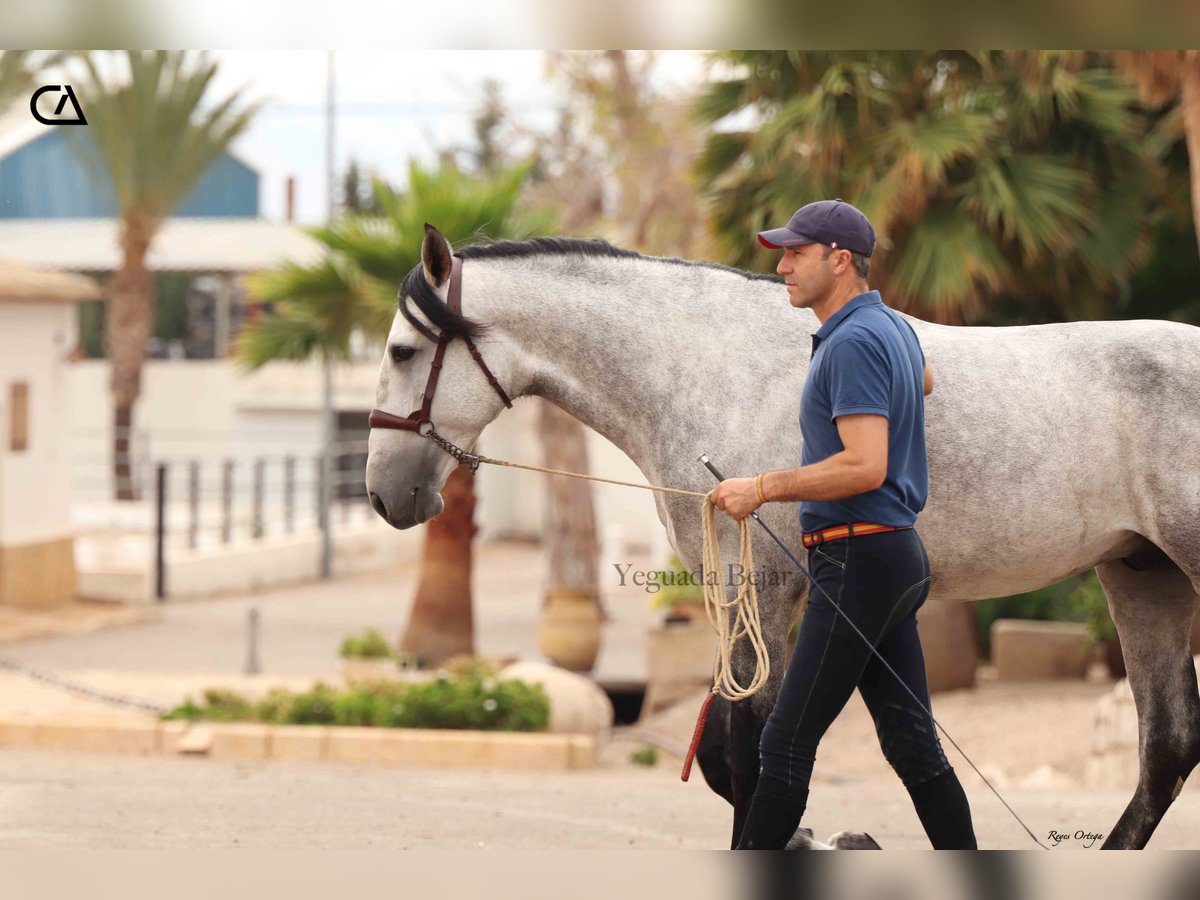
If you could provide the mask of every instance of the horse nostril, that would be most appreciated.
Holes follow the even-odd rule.
[[[369,498],[372,508],[382,517],[386,519],[388,518],[386,508],[380,497],[375,492],[369,492]]]

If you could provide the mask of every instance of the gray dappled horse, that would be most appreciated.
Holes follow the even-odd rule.
[[[936,373],[937,387],[926,403],[931,494],[918,524],[930,558],[933,580],[929,602],[974,600],[1030,591],[1096,567],[1120,635],[1139,719],[1140,773],[1134,796],[1107,838],[1105,848],[1142,848],[1200,758],[1200,699],[1188,641],[1200,579],[1200,328],[1159,321],[1088,322],[1009,328],[948,327],[909,318]],[[376,406],[395,420],[421,408],[438,335],[479,337],[480,366],[464,340],[450,340],[429,416],[441,437],[468,450],[506,404],[488,372],[510,397],[544,396],[612,441],[636,463],[649,482],[706,492],[714,482],[696,458],[706,452],[729,477],[797,466],[801,457],[798,404],[817,320],[811,312],[790,307],[780,279],[701,262],[647,257],[600,242],[546,238],[462,248],[461,318],[446,306],[452,251],[438,230],[427,226],[420,265],[405,280],[380,371]],[[786,635],[808,584],[770,540],[753,528],[757,567],[795,575],[760,593],[761,617],[771,659],[770,682],[748,701],[715,705],[698,759],[708,783],[734,805],[734,846],[757,781],[759,737],[781,683]],[[371,431],[365,481],[375,509],[396,528],[425,523],[443,509],[439,491],[457,462],[430,440],[389,422]],[[691,498],[655,494],[657,511],[672,544],[689,571],[701,563],[700,505]],[[794,548],[800,545],[795,503],[771,503],[761,509],[762,518]],[[722,557],[734,560],[737,542],[732,519],[720,516]],[[733,660],[739,682],[748,683],[754,656],[742,641]],[[491,324],[484,340],[476,324]]]

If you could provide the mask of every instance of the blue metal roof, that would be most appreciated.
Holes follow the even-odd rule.
[[[68,145],[62,125],[21,145],[0,160],[0,219],[109,218],[116,216],[115,200],[110,184],[97,185],[84,165]],[[254,218],[259,215],[258,197],[259,177],[256,171],[226,152],[217,161],[202,178],[191,194],[171,215],[182,217]]]

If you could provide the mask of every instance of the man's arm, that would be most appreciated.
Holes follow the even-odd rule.
[[[762,492],[766,501],[835,500],[871,491],[881,486],[886,478],[888,455],[888,421],[885,416],[874,414],[852,414],[838,417],[835,421],[844,450],[816,463],[794,469],[766,472],[762,479]],[[755,477],[726,479],[712,493],[715,505],[737,519],[745,518],[760,505]]]
[[[881,486],[886,478],[888,459],[888,421],[885,416],[873,414],[854,414],[838,417],[835,421],[844,450],[814,464],[793,469],[765,473],[763,480],[763,495],[768,501],[821,500],[837,500],[874,490]]]
[[[927,361],[924,370],[924,395],[927,396],[932,393],[934,386],[934,379],[932,367]]]

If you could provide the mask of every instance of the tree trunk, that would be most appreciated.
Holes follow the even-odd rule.
[[[137,486],[133,483],[132,442],[133,409],[141,391],[141,375],[153,322],[155,298],[153,280],[144,263],[157,223],[153,218],[141,216],[132,216],[122,220],[120,240],[123,254],[122,264],[112,280],[112,293],[108,306],[105,340],[110,366],[110,389],[114,404],[113,467],[115,497],[119,500],[137,500]]]
[[[549,564],[548,591],[563,589],[592,591],[598,597],[598,563],[599,551],[591,482],[560,476],[546,476],[547,497],[545,523],[546,544]],[[545,467],[587,474],[589,466],[585,429],[577,420],[548,401],[543,401],[540,422]]]
[[[460,466],[450,476],[442,492],[445,505],[443,511],[426,525],[418,588],[412,606],[407,627],[400,641],[399,650],[416,656],[424,665],[434,666],[455,655],[474,654],[472,594],[471,586],[472,542],[477,529],[473,521],[476,499],[473,474],[468,468]]]
[[[1193,51],[1187,51],[1180,68],[1181,110],[1189,161],[1192,210],[1198,245],[1200,249],[1200,55]]]
[[[601,624],[605,617],[600,604],[597,573],[599,552],[590,481],[560,476],[547,476],[545,535],[549,575],[544,597],[538,636],[538,648],[552,662],[571,671],[586,672],[592,669],[601,647]],[[542,401],[540,428],[546,467],[587,474],[589,468],[585,429],[578,421],[548,401]]]

